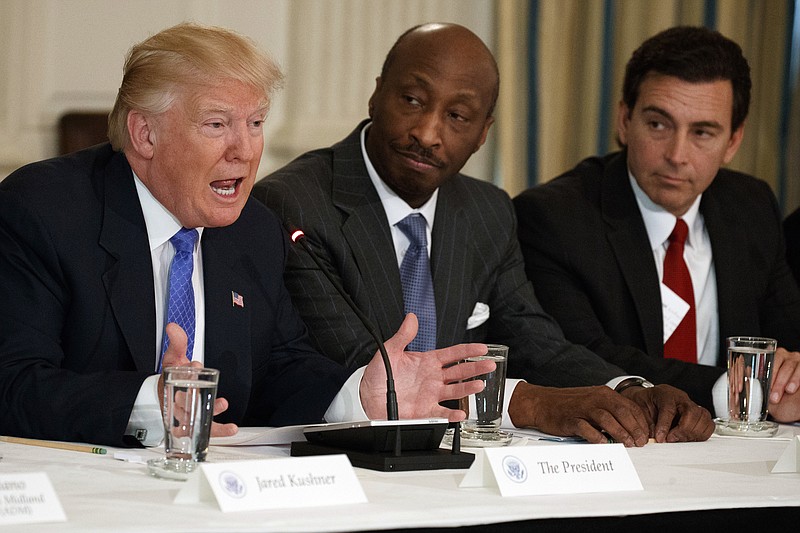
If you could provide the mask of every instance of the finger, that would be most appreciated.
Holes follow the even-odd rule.
[[[783,394],[785,386],[794,370],[788,360],[789,356],[789,352],[783,348],[777,348],[772,365],[772,380],[770,392],[770,401],[775,403],[779,402]]]
[[[213,415],[216,416],[227,410],[228,406],[229,406],[228,401],[224,398],[216,398],[214,404]]]
[[[383,344],[388,353],[404,351],[417,335],[418,325],[417,317],[412,313],[407,313],[404,319],[396,333]]]
[[[658,410],[653,436],[656,442],[661,443],[667,442],[672,429],[673,423],[678,412],[676,404],[672,396],[665,399],[662,394],[656,402]]]
[[[737,359],[737,363],[735,366],[736,371],[735,373],[737,388],[738,392],[741,393],[743,389],[744,385],[744,379],[745,371],[744,362],[741,357]]]
[[[472,381],[451,383],[443,387],[441,392],[441,396],[438,400],[440,401],[454,399],[459,399],[482,391],[485,385],[483,381],[479,380],[474,380]]]
[[[460,344],[437,350],[431,352],[435,354],[442,366],[449,366],[469,358],[487,355],[488,349],[485,344],[473,343],[471,344]]]
[[[609,443],[609,437],[583,419],[580,419],[570,432],[570,433],[585,439],[588,443],[597,444]],[[617,438],[612,436],[618,442],[622,442],[622,440],[617,440]]]
[[[443,380],[446,382],[452,382],[466,380],[493,372],[496,368],[496,362],[487,359],[462,363],[448,367],[443,369]]]
[[[610,437],[616,442],[620,442],[629,448],[635,446],[644,446],[650,433],[647,418],[637,404],[625,396],[609,390],[607,394],[600,395],[595,400],[595,407],[591,412],[590,423],[606,433],[606,438]]]
[[[672,428],[667,436],[666,442],[686,442],[703,441],[708,439],[714,431],[715,427],[710,415],[706,409],[696,405],[687,404],[679,406],[680,419],[677,425]]]
[[[800,361],[793,361],[793,371],[790,376],[784,388],[784,392],[788,394],[792,394],[800,390]],[[788,374],[785,370],[783,374]]]
[[[652,389],[633,387],[627,390],[624,394],[615,396],[620,400],[609,408],[617,421],[621,424],[633,440],[636,446],[644,446],[650,436],[654,435],[656,427],[651,410],[655,393]],[[623,404],[619,401],[623,399],[627,402]]]
[[[452,409],[436,404],[433,408],[432,406],[423,418],[446,418],[450,422],[461,422],[467,418],[465,411],[458,409]]]
[[[162,368],[173,366],[182,366],[190,364],[190,362],[186,355],[188,343],[188,337],[182,328],[177,323],[168,323],[165,329],[165,333],[169,339],[169,344],[162,359]]]
[[[789,352],[782,348],[778,348],[776,352],[776,356],[773,363],[772,374],[772,382],[769,399],[771,403],[776,403],[780,402],[785,392],[791,394],[797,391],[800,386],[800,355],[796,352]]]
[[[644,446],[648,439],[648,425],[647,420],[638,405],[633,402],[620,402],[625,398],[618,395],[608,397],[613,401],[603,406],[604,408],[595,415],[595,424],[616,442],[621,443],[627,447]]]
[[[221,423],[212,422],[211,431],[211,437],[226,437],[235,435],[238,431],[238,425],[231,423],[219,424]]]
[[[709,439],[715,430],[715,425],[712,418],[707,410],[699,406],[696,408],[699,414],[698,420],[693,429],[692,434],[692,441],[704,441]]]

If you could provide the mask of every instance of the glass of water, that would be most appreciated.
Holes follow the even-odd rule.
[[[149,471],[153,476],[172,479],[184,479],[197,468],[198,463],[205,460],[209,444],[214,404],[216,397],[219,373],[216,369],[186,366],[164,368],[163,373],[164,382],[163,401],[163,417],[165,432],[165,457],[148,462]]]
[[[777,342],[775,339],[756,337],[729,337],[727,341],[728,351],[727,369],[728,389],[728,419],[716,419],[717,433],[725,435],[764,437],[772,436],[777,432],[778,426],[775,422],[767,420],[772,371]]]
[[[470,358],[466,361],[473,361],[489,359],[496,363],[496,369],[492,372],[472,378],[484,381],[484,389],[480,392],[461,399],[459,407],[467,413],[467,418],[461,423],[461,445],[468,447],[492,447],[509,445],[511,438],[510,434],[500,430],[503,414],[508,347],[504,345],[494,344],[488,344],[488,353],[484,355]]]

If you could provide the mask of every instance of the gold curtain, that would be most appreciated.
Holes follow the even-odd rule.
[[[596,154],[603,139],[598,131],[603,104],[609,120],[608,138],[614,139],[616,110],[620,97],[625,63],[635,48],[648,37],[673,25],[703,25],[706,2],[699,0],[616,0],[611,3],[612,21],[605,20],[605,0],[498,0],[498,56],[502,82],[497,125],[499,183],[513,196],[533,183],[546,181],[571,168],[581,159]],[[780,130],[782,115],[781,107],[789,11],[787,0],[718,0],[714,4],[717,30],[740,44],[750,64],[754,83],[751,105],[742,146],[729,166],[764,179],[778,192],[779,166],[782,153]],[[800,204],[800,95],[795,94],[790,116],[791,135],[786,158],[785,204],[788,209]],[[538,125],[535,132],[527,132],[527,107],[522,108],[528,97],[527,77],[516,71],[527,65],[535,65],[538,82],[535,90]],[[527,57],[527,35],[521,21],[527,20],[532,9],[539,29],[534,37],[537,57],[531,60]],[[605,104],[601,101],[604,60],[612,76],[610,98]],[[537,164],[534,177],[527,174],[527,150],[531,142],[536,142]],[[603,39],[605,31],[613,31],[610,58],[603,58]]]

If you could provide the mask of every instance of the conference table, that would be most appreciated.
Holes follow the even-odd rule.
[[[0,474],[44,472],[52,483],[68,521],[7,526],[15,532],[174,531],[323,531],[434,530],[459,527],[469,531],[606,531],[684,529],[688,523],[692,532],[702,527],[731,531],[800,526],[800,473],[771,473],[773,466],[800,434],[800,426],[783,425],[773,438],[743,438],[716,436],[702,443],[651,444],[627,450],[644,490],[574,494],[502,497],[496,487],[459,488],[466,471],[450,469],[419,472],[378,472],[358,468],[354,470],[368,501],[356,504],[222,513],[214,501],[187,504],[174,501],[185,482],[151,478],[144,464],[114,459],[115,449],[109,448],[106,456],[0,442]],[[208,458],[210,463],[287,457],[288,446],[211,446]],[[511,446],[564,446],[559,443],[516,437]],[[134,450],[144,460],[163,455],[163,449]]]

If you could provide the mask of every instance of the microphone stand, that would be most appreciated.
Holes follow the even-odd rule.
[[[296,442],[292,443],[291,455],[314,455],[336,453],[346,453],[353,465],[382,471],[421,470],[448,468],[468,468],[474,460],[474,455],[460,451],[460,424],[455,424],[452,449],[449,454],[438,448],[448,424],[432,424],[428,421],[420,421],[416,424],[403,424],[399,423],[398,405],[391,363],[384,344],[371,320],[363,313],[309,245],[304,232],[298,228],[289,228],[291,240],[301,245],[349,307],[353,311],[377,344],[386,372],[386,398],[387,420],[398,422],[394,427],[394,443],[390,458],[383,452],[373,451],[371,456],[364,449],[363,441],[376,442],[380,439],[372,435],[364,435],[356,436],[354,431],[350,431],[348,436],[341,436],[342,440],[339,446],[320,448],[325,445]],[[405,428],[416,449],[422,446],[423,450],[412,450],[403,455],[401,433],[401,428]],[[337,431],[359,430],[363,434],[370,433],[364,429],[374,429],[387,432],[392,426],[386,426],[382,428],[348,428]],[[356,451],[344,449],[344,446],[353,445],[354,441],[362,440],[362,444],[355,443]],[[336,439],[333,431],[324,436],[330,441]]]

